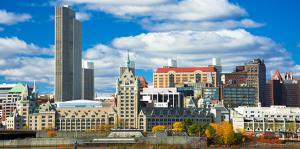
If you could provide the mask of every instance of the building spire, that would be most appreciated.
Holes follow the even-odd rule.
[[[127,58],[125,62],[125,67],[128,68],[135,68],[135,65],[134,60],[133,62],[130,58],[130,52],[131,51],[127,50]]]
[[[130,65],[130,61],[129,50],[127,50],[127,56],[126,67],[128,67],[129,69]]]
[[[33,92],[36,92],[36,83],[34,79],[33,84]]]

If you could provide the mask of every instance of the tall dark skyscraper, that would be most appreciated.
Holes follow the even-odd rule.
[[[84,99],[88,99],[93,100],[94,98],[94,64],[91,62],[85,62],[83,63],[82,72],[82,98]]]
[[[82,46],[81,39],[81,22],[75,19],[75,13],[72,9],[67,6],[57,6],[55,9],[55,69],[55,101],[61,101],[77,99],[81,99],[81,69],[82,65],[81,58],[81,44]]]

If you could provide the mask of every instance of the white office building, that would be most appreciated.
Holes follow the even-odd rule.
[[[267,107],[260,107],[262,106],[254,107],[241,106],[236,108],[235,108],[230,111],[230,114],[234,129],[236,131],[244,129],[245,131],[256,132],[265,132],[286,133],[300,133],[300,108],[298,107],[275,106]]]
[[[183,107],[183,102],[184,104],[183,98],[183,94],[179,92],[178,93],[176,88],[152,88],[148,87],[150,88],[143,88],[143,92],[140,93],[141,97],[140,101],[146,104],[148,108],[149,107],[166,107],[164,108],[171,107],[175,107],[180,108],[178,107]]]

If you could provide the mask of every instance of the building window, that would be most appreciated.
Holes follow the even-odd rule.
[[[169,87],[175,87],[174,78],[174,74],[170,74],[169,77]]]
[[[196,83],[202,82],[201,81],[201,74],[197,73],[196,76]]]

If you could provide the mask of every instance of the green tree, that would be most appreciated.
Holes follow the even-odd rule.
[[[188,129],[189,126],[193,124],[193,121],[190,119],[184,119],[184,122],[183,123],[185,128]]]
[[[192,125],[189,126],[188,129],[189,134],[195,134],[201,136],[205,133],[205,129],[207,128],[208,124],[209,123],[197,122],[193,122]]]

